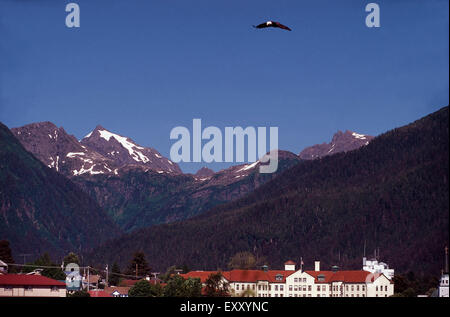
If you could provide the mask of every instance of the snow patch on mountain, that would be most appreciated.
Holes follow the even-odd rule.
[[[366,138],[366,136],[362,134],[360,134],[353,132],[352,134],[355,138],[365,140]]]
[[[121,144],[124,148],[128,150],[129,154],[132,156],[135,161],[140,162],[140,161],[144,163],[149,162],[149,160],[147,156],[143,155],[140,151],[136,151],[135,148],[140,150],[145,149],[131,142],[125,137],[112,133],[106,130],[99,130],[100,136],[109,142],[110,139],[113,138]]]
[[[250,169],[255,168],[258,163],[259,165],[259,161],[257,161],[251,164],[246,165],[242,168],[236,171],[235,173],[238,173],[242,171],[246,171]]]

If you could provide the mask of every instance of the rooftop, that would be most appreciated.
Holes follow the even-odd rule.
[[[44,276],[38,275],[34,275],[12,274],[6,274],[4,275],[0,275],[0,285],[17,286],[66,286],[66,284],[62,282]]]

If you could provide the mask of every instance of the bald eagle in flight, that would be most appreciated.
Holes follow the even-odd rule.
[[[260,29],[270,27],[279,28],[290,31],[292,30],[288,27],[278,22],[272,21],[268,21],[266,22],[265,22],[255,26],[255,25],[252,27]]]

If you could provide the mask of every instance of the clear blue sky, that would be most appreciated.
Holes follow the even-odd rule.
[[[204,126],[279,126],[280,148],[297,153],[306,146],[330,140],[334,132],[347,129],[367,134],[376,135],[419,118],[449,103],[449,83],[448,0],[376,1],[381,7],[381,29],[370,29],[365,26],[365,5],[371,1],[349,1],[181,0],[78,0],[81,10],[81,29],[70,29],[65,26],[65,5],[72,1],[54,0],[0,0],[0,120],[11,128],[38,121],[52,121],[80,139],[99,124],[112,131],[130,137],[140,144],[153,147],[168,157],[173,141],[169,140],[169,132],[175,125],[191,127],[193,118],[202,118]],[[256,30],[250,26],[269,19],[279,21],[291,27],[292,32],[274,29]],[[181,164],[183,171],[192,172],[204,164]],[[216,171],[226,164],[210,164]]]

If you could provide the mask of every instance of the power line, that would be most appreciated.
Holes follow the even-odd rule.
[[[57,269],[61,269],[61,266],[47,266],[41,265],[27,264],[23,264],[5,263],[9,266],[29,267],[42,268]],[[146,276],[129,275],[120,273],[110,272],[107,274],[111,275],[115,275],[125,277],[136,278],[145,278]],[[98,269],[94,267],[86,266],[79,266],[80,269],[91,269],[95,271],[106,273],[107,271],[108,270]]]

